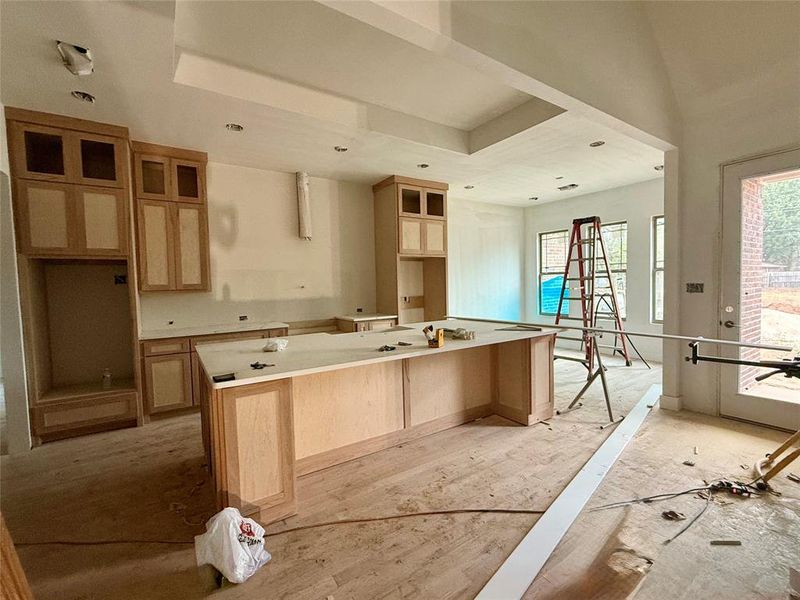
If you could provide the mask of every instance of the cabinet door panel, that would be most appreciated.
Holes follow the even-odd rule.
[[[175,253],[176,289],[181,289],[208,290],[208,251],[207,214],[205,208],[180,204],[176,204],[174,208],[175,216]]]
[[[77,253],[76,243],[75,200],[71,186],[53,183],[17,180],[15,184],[14,202],[19,249],[20,253],[28,255],[65,255]]]
[[[172,171],[171,170],[172,182],[172,199],[176,201],[198,203],[205,203],[205,190],[204,186],[205,178],[205,165],[202,163],[177,159],[171,159]]]
[[[144,291],[167,290],[175,289],[173,228],[172,223],[170,203],[154,201],[138,201],[138,231],[139,235],[138,262],[140,274],[139,281],[140,290]]]
[[[399,253],[404,254],[421,254],[423,249],[422,237],[423,235],[422,222],[418,219],[399,218]]]
[[[446,223],[443,221],[429,221],[424,222],[425,233],[424,238],[425,242],[424,246],[426,255],[444,255],[446,252]]]
[[[136,154],[134,158],[136,183],[136,196],[141,199],[160,200],[169,200],[171,196],[171,167],[169,158],[161,156],[141,154]]]
[[[186,353],[173,355],[153,356],[145,358],[146,395],[149,414],[191,406],[192,402],[191,381],[191,355]]]
[[[125,207],[125,195],[123,191],[106,188],[77,188],[77,199],[79,220],[82,220],[82,247],[81,252],[93,256],[127,256],[127,223]]]
[[[427,218],[440,219],[446,219],[446,202],[447,196],[446,192],[442,190],[426,189],[425,191],[425,215]]]

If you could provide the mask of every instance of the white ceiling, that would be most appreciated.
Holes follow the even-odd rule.
[[[528,127],[499,128],[509,136],[476,151],[460,136],[517,114],[539,100],[312,2],[235,2],[181,2],[176,13],[174,2],[4,2],[0,16],[0,99],[6,104],[129,126],[133,139],[205,150],[212,161],[290,172],[304,169],[313,175],[372,184],[392,173],[450,182],[451,197],[522,206],[531,205],[530,196],[538,196],[540,203],[616,187],[661,176],[652,168],[664,159],[660,151],[570,112],[535,117]],[[294,106],[250,98],[251,90],[235,88],[232,64],[265,81],[292,86],[309,94],[316,93],[323,109],[342,98],[362,114],[361,107],[382,107],[383,113],[367,111],[367,124],[326,118],[303,105]],[[176,54],[187,48],[225,71],[214,91],[201,85],[182,85],[174,81]],[[95,55],[95,74],[78,79],[61,66],[53,43],[57,38],[90,47]],[[88,91],[98,98],[93,106],[70,97],[72,89]],[[223,125],[231,121],[244,124],[244,133],[229,133]],[[557,186],[577,182],[577,191],[559,192]],[[599,138],[607,142],[600,148],[589,148],[588,143]],[[349,147],[347,154],[333,152],[335,144]],[[432,165],[423,171],[415,166],[420,162]]]

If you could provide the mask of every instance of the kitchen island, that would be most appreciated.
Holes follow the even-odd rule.
[[[196,350],[203,370],[201,399],[204,443],[215,486],[218,509],[231,506],[268,524],[296,513],[295,482],[297,477],[495,413],[526,426],[553,416],[553,388],[552,357],[556,331],[531,329],[490,322],[449,320],[433,322],[433,328],[463,328],[476,331],[474,340],[446,339],[443,348],[429,348],[421,329],[429,323],[410,324],[387,330],[334,335],[321,333],[290,337],[286,351],[264,352],[265,339],[203,345]],[[231,380],[214,382],[214,376],[233,375]],[[395,350],[378,350],[389,345]]]

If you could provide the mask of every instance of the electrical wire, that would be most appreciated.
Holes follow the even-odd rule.
[[[326,522],[314,523],[281,530],[275,532],[265,533],[265,538],[281,535],[293,532],[336,525],[365,523],[415,517],[456,514],[488,513],[501,514],[543,514],[545,510],[503,508],[476,508],[472,509],[451,509],[397,514],[385,516],[335,520]],[[189,545],[194,544],[194,540],[155,540],[130,539],[126,540],[90,540],[84,541],[60,540],[29,542],[16,542],[15,546],[20,547],[53,545],[80,546],[88,546],[138,544]]]

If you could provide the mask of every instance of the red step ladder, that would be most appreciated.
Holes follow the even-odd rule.
[[[573,219],[568,252],[555,323],[559,324],[562,320],[581,321],[583,327],[591,328],[598,327],[597,322],[611,322],[613,330],[624,331],[619,309],[613,278],[601,232],[601,222],[598,216]],[[581,337],[567,337],[559,334],[559,339],[582,342],[585,358],[579,359],[573,356],[556,355],[556,358],[578,361],[585,365],[590,374],[594,371],[595,347],[609,349],[625,358],[626,367],[632,364],[628,350],[627,340],[625,334],[614,334],[614,344],[599,344],[596,336],[584,331]],[[568,309],[562,316],[562,308],[566,302],[569,309],[569,302],[580,302],[581,317],[575,316]],[[578,296],[572,298],[568,295],[570,283],[577,280]]]

